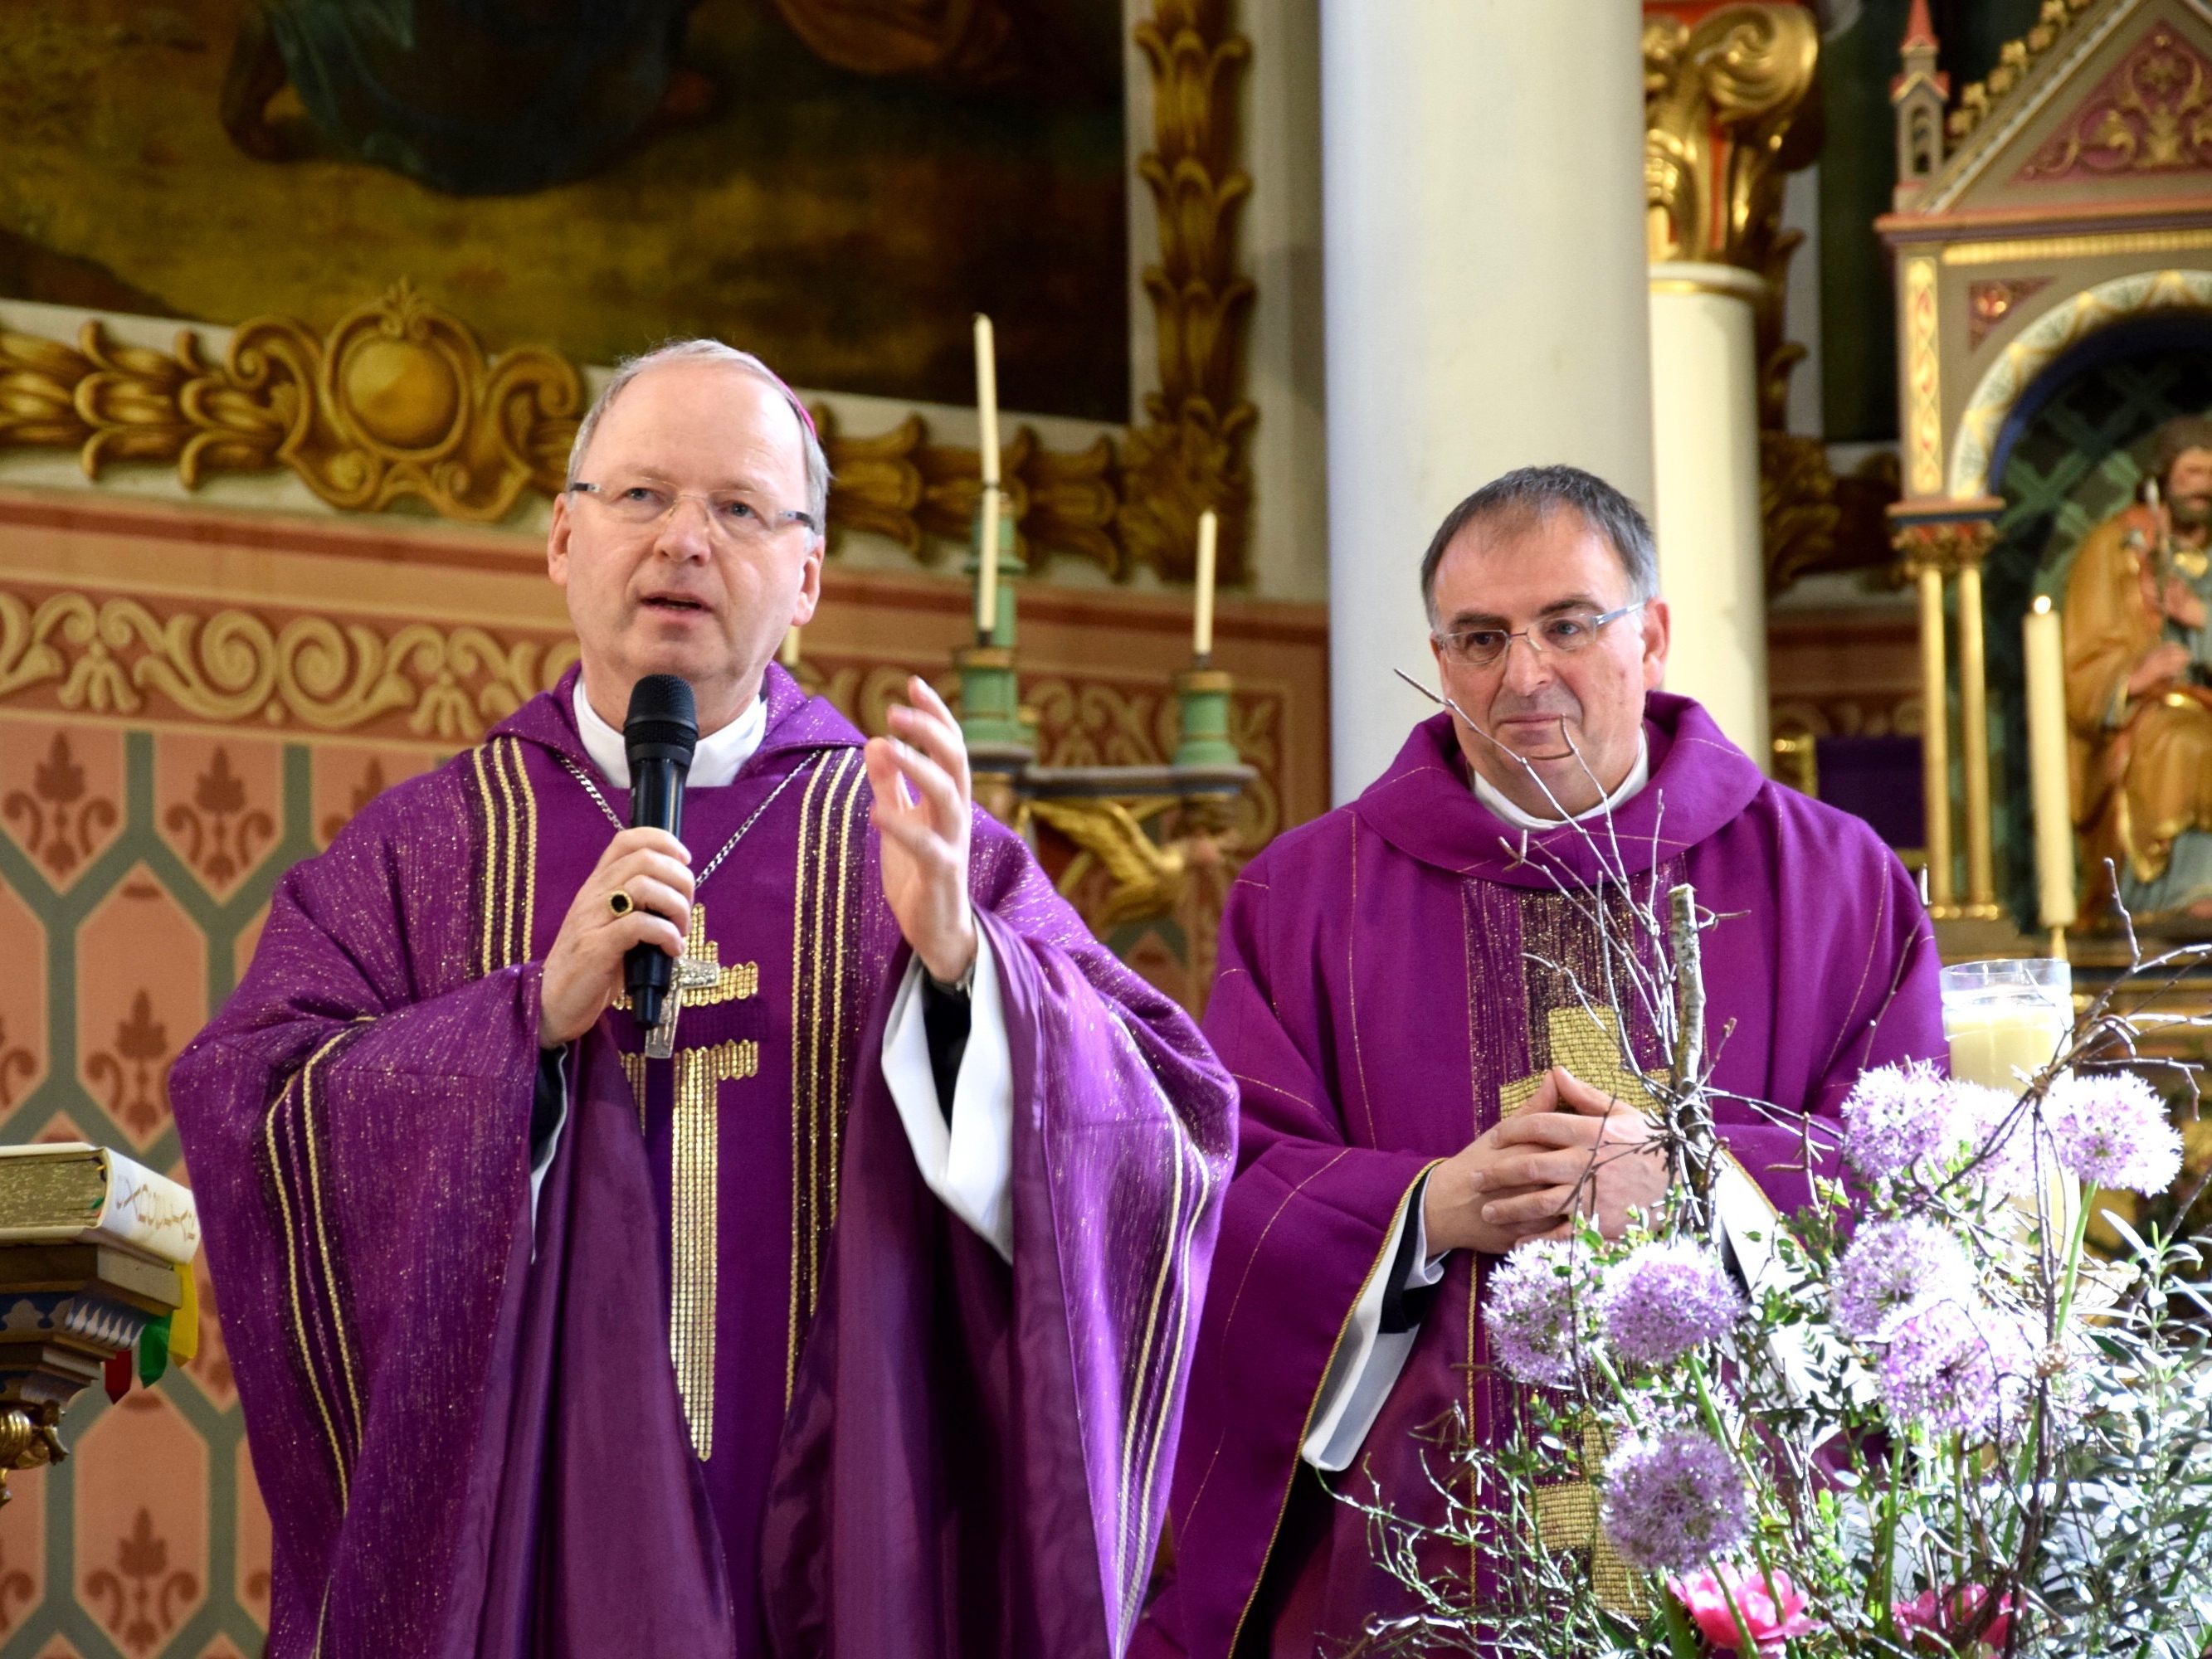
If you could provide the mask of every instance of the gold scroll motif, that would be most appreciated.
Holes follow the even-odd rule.
[[[404,281],[380,299],[353,309],[325,337],[289,319],[257,319],[237,328],[220,363],[207,357],[195,331],[179,330],[173,355],[118,342],[98,320],[85,323],[75,346],[0,331],[0,447],[73,447],[88,479],[115,461],[173,463],[188,489],[214,472],[290,470],[331,507],[379,512],[405,498],[422,501],[444,517],[484,523],[505,519],[527,489],[557,490],[584,395],[576,368],[551,351],[528,346],[488,356],[465,324],[421,300]]]
[[[678,1387],[695,1454],[702,1462],[711,1455],[714,1435],[714,1356],[718,1249],[718,1152],[717,1097],[720,1082],[750,1079],[759,1072],[758,1042],[745,1039],[678,1051],[676,1056],[672,1168],[672,1277],[670,1341]]]
[[[1817,21],[1796,4],[1748,3],[1728,6],[1689,26],[1668,15],[1647,17],[1643,34],[1646,114],[1645,170],[1649,253],[1653,261],[1720,262],[1768,276],[1777,257],[1782,175],[1810,161],[1811,125],[1800,130],[1796,118],[1813,87],[1820,46]]]
[[[1936,260],[1929,256],[1912,256],[1905,261],[1905,299],[1906,424],[1904,436],[1906,463],[1906,495],[1914,498],[1940,495],[1943,491],[1943,434],[1937,328]]]
[[[1966,86],[1948,119],[1948,131],[1954,142],[1966,138],[1984,124],[1997,103],[2021,82],[2073,21],[2099,3],[2099,0],[2044,0],[2036,23],[2025,35],[2002,46],[1997,67],[1983,79]]]
[[[145,718],[177,714],[224,725],[254,720],[281,730],[289,721],[318,732],[347,732],[404,717],[405,732],[419,738],[468,743],[558,679],[575,654],[573,641],[506,639],[483,628],[337,619],[309,614],[278,620],[244,609],[171,598],[0,588],[0,703],[43,692],[68,712]]]
[[[1119,526],[1128,559],[1185,580],[1193,574],[1198,517],[1209,507],[1219,516],[1220,579],[1233,582],[1243,574],[1251,486],[1248,451],[1257,410],[1245,394],[1245,337],[1256,289],[1241,271],[1237,248],[1237,222],[1253,180],[1235,161],[1238,144],[1237,87],[1252,52],[1249,40],[1231,31],[1229,0],[1156,0],[1152,16],[1137,26],[1133,39],[1153,78],[1153,147],[1137,163],[1156,208],[1161,258],[1142,277],[1156,312],[1160,387],[1143,400],[1146,421],[1128,434]]]
[[[123,344],[93,320],[69,343],[0,330],[0,448],[73,448],[89,478],[118,460],[173,464],[187,489],[215,471],[292,471],[333,507],[374,512],[415,498],[445,517],[489,523],[506,518],[526,492],[556,493],[584,402],[578,368],[550,349],[524,345],[490,357],[465,325],[401,283],[383,298],[355,309],[325,337],[292,319],[258,318],[239,326],[221,363],[209,358],[195,330],[179,330],[172,353]],[[1249,316],[1256,289],[1240,267],[1237,227],[1252,179],[1238,164],[1240,84],[1251,44],[1231,27],[1231,0],[1158,0],[1133,36],[1152,80],[1153,145],[1136,164],[1156,213],[1160,258],[1142,276],[1156,320],[1160,389],[1146,396],[1141,422],[1072,453],[1048,452],[1028,428],[1016,428],[1003,465],[1018,538],[1025,558],[1064,550],[1119,576],[1146,564],[1182,580],[1192,576],[1198,518],[1209,507],[1220,516],[1219,580],[1243,579],[1252,483],[1248,454],[1257,410],[1247,394]],[[888,535],[926,559],[931,537],[965,542],[981,483],[975,450],[934,446],[919,413],[878,434],[843,435],[815,410],[837,486],[830,500],[831,525]]]

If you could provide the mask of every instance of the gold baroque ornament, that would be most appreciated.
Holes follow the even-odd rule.
[[[1649,253],[1651,259],[1721,262],[1771,276],[1778,234],[1782,175],[1809,161],[1817,149],[1817,123],[1798,124],[1797,116],[1814,85],[1820,42],[1817,25],[1808,10],[1794,3],[1727,5],[1691,26],[1669,15],[1648,17],[1643,34],[1646,115],[1645,170]]]
[[[1249,173],[1235,166],[1237,85],[1250,57],[1249,41],[1229,29],[1227,0],[1158,0],[1152,16],[1138,26],[1133,36],[1154,76],[1154,147],[1137,165],[1155,200],[1162,258],[1143,275],[1156,310],[1160,389],[1145,398],[1146,422],[1129,434],[1120,526],[1129,556],[1184,580],[1194,573],[1197,520],[1209,506],[1220,516],[1220,576],[1233,582],[1243,572],[1251,487],[1248,456],[1256,408],[1243,394],[1245,334],[1255,289],[1237,267],[1237,222],[1253,185]]]
[[[385,299],[352,312],[324,338],[296,321],[263,318],[240,325],[222,364],[210,362],[194,331],[179,331],[173,355],[118,343],[99,322],[87,322],[75,346],[0,330],[0,447],[74,447],[90,478],[116,461],[173,463],[188,489],[212,471],[294,471],[330,506],[372,512],[412,496],[446,517],[488,523],[504,519],[526,491],[557,492],[584,398],[577,368],[549,349],[520,347],[488,359],[467,326],[401,285]],[[1242,579],[1252,488],[1248,454],[1257,410],[1247,395],[1247,335],[1255,287],[1238,269],[1237,222],[1253,181],[1237,165],[1237,99],[1251,45],[1230,27],[1231,0],[1158,0],[1133,36],[1153,79],[1154,144],[1136,166],[1156,208],[1161,257],[1142,278],[1156,314],[1160,386],[1119,443],[1105,434],[1068,453],[1046,450],[1029,428],[1016,430],[1004,465],[1024,556],[1071,552],[1120,577],[1143,563],[1186,580],[1193,574],[1198,516],[1209,506],[1220,515],[1219,580]],[[927,561],[931,539],[966,542],[981,483],[975,450],[933,445],[919,414],[878,434],[845,435],[820,421],[837,484],[830,504],[834,526],[887,535]]]
[[[221,363],[208,360],[195,331],[179,330],[173,356],[117,342],[96,319],[83,325],[76,349],[17,334],[0,334],[0,446],[75,447],[88,478],[116,461],[173,463],[188,489],[213,471],[293,471],[325,501],[341,509],[373,512],[413,496],[447,518],[488,523],[505,518],[526,489],[557,489],[582,403],[582,381],[573,366],[545,349],[523,347],[488,358],[465,324],[420,300],[404,282],[380,300],[352,311],[324,338],[291,319],[258,319],[239,326]]]
[[[184,603],[59,590],[40,596],[0,589],[0,703],[41,699],[67,712],[143,718],[173,715],[224,724],[258,720],[280,729],[290,722],[319,733],[395,726],[416,738],[458,744],[473,741],[563,672],[574,653],[573,643],[503,640],[483,628],[410,623],[387,627],[310,615],[276,621],[235,607],[206,610]]]
[[[2057,41],[2069,26],[2097,3],[2099,0],[2043,0],[2037,22],[2024,37],[2008,42],[2001,48],[1997,67],[1981,81],[1967,85],[1948,119],[1948,130],[1954,142],[1966,138],[1986,120],[1995,106],[2017,86]]]

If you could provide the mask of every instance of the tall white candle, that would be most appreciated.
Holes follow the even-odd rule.
[[[1194,628],[1194,653],[1201,660],[1210,656],[1212,643],[1218,520],[1212,508],[1203,510],[1199,521],[1195,580],[1196,594]]]
[[[976,597],[976,619],[979,635],[988,641],[995,630],[996,619],[1000,510],[1000,492],[994,482],[986,482],[981,496],[981,539]]]
[[[981,482],[987,489],[1000,483],[1000,465],[994,330],[989,316],[979,313],[974,319],[974,330],[978,413],[980,430],[979,460]]]
[[[800,663],[800,628],[795,623],[789,626],[779,653],[779,661],[786,670],[795,670]]]
[[[2069,778],[2062,618],[2047,596],[2037,596],[2023,622],[2031,803],[2039,920],[2045,928],[2069,927],[2076,919],[2075,850]]]

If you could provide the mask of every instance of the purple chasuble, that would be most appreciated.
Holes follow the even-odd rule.
[[[680,1013],[673,1061],[647,1061],[629,1012],[614,1008],[569,1053],[569,1109],[531,1224],[528,1184],[540,963],[615,827],[570,769],[580,769],[626,822],[628,799],[597,775],[572,723],[573,674],[445,768],[389,791],[280,884],[254,963],[228,1005],[179,1060],[171,1081],[275,1545],[271,1655],[578,1656],[1104,1659],[1124,1646],[1151,1569],[1234,1127],[1232,1089],[1186,1017],[1093,940],[1013,834],[976,812],[970,890],[996,957],[1012,1058],[1013,1261],[1010,1267],[925,1187],[881,1072],[882,1026],[909,956],[884,898],[859,732],[771,665],[764,742],[730,786],[690,793],[684,836],[700,866],[744,830],[697,896],[690,955],[715,969]]]
[[[1447,714],[1418,726],[1389,771],[1353,804],[1281,836],[1243,872],[1231,894],[1206,1031],[1241,1087],[1240,1139],[1203,1322],[1170,1511],[1175,1571],[1135,1638],[1138,1659],[1340,1652],[1375,1614],[1409,1612],[1404,1593],[1371,1562],[1364,1518],[1332,1498],[1301,1455],[1329,1364],[1419,1176],[1487,1129],[1555,1061],[1589,1076],[1619,1062],[1619,1038],[1598,1030],[1561,969],[1592,981],[1596,931],[1562,886],[1598,882],[1604,861],[1626,867],[1638,900],[1685,879],[1721,921],[1704,935],[1704,972],[1718,1089],[1827,1119],[1863,1066],[1943,1054],[1932,929],[1903,868],[1863,822],[1765,780],[1692,701],[1655,692],[1647,703],[1651,781],[1603,823],[1526,834],[1504,824],[1474,798]],[[1478,1310],[1491,1258],[1454,1252],[1398,1382],[1342,1483],[1372,1479],[1399,1514],[1441,1521],[1419,1432],[1458,1407],[1482,1435],[1510,1395],[1492,1378]],[[1779,1206],[1808,1200],[1806,1132],[1726,1099],[1716,1105],[1724,1141]],[[1631,1029],[1632,1047],[1656,1066],[1654,1033]],[[1464,1577],[1481,1563],[1437,1563]]]

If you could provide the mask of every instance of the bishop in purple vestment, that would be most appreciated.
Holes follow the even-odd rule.
[[[1414,1520],[1442,1521],[1430,1431],[1454,1411],[1486,1436],[1512,1396],[1488,1370],[1483,1285],[1501,1253],[1585,1206],[1609,1234],[1665,1188],[1635,1073],[1662,1063],[1655,1033],[1631,996],[1625,1019],[1604,1005],[1602,948],[1590,915],[1688,883],[1717,921],[1702,939],[1719,1128],[1753,1225],[1763,1206],[1800,1206],[1834,1141],[1820,1131],[1863,1067],[1943,1053],[1930,924],[1903,869],[1863,823],[1768,781],[1695,702],[1657,690],[1668,637],[1648,525],[1618,491],[1571,468],[1510,473],[1455,509],[1434,539],[1421,574],[1449,711],[1416,726],[1391,768],[1352,805],[1280,837],[1244,870],[1231,892],[1206,1031],[1241,1087],[1240,1140],[1200,1336],[1170,1513],[1176,1568],[1132,1647],[1140,1659],[1302,1659],[1342,1653],[1376,1616],[1410,1611],[1404,1592],[1373,1563],[1366,1518],[1333,1497],[1348,1486]],[[1479,1582],[1483,1562],[1438,1564]]]
[[[921,680],[872,743],[768,659],[817,599],[827,467],[803,405],[757,359],[700,341],[659,350],[617,374],[580,429],[548,551],[579,635],[580,665],[441,769],[388,792],[280,884],[252,970],[177,1066],[172,1085],[274,1540],[272,1656],[1108,1659],[1125,1649],[1156,1550],[1190,1351],[1234,1135],[1232,1089],[1190,1022],[1093,941],[1015,836],[973,808],[958,726]],[[692,683],[701,719],[681,836],[630,828],[621,720],[634,682],[663,672]],[[623,993],[623,953],[641,943],[681,959],[672,1054],[650,1058]]]

